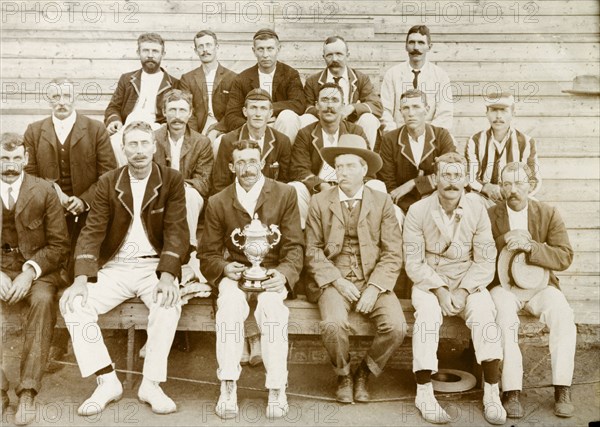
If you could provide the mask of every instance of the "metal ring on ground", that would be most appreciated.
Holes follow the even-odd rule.
[[[452,369],[439,369],[437,373],[432,375],[432,383],[434,391],[446,393],[461,392],[472,389],[476,384],[476,380],[475,376],[468,372]]]

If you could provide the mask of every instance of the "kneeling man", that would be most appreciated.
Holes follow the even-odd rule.
[[[338,378],[337,400],[346,403],[370,401],[366,382],[370,374],[379,375],[383,370],[388,360],[402,342],[406,332],[406,322],[398,299],[393,291],[402,263],[402,242],[401,233],[390,196],[366,186],[363,181],[368,174],[375,174],[381,167],[382,162],[380,156],[368,149],[363,137],[356,135],[345,135],[338,145],[320,149],[321,157],[336,171],[339,185],[316,194],[311,200],[306,229],[307,247],[306,254],[308,271],[312,280],[308,285],[307,296],[313,302],[318,302],[322,319],[321,326],[322,338]],[[369,318],[376,326],[376,334],[372,345],[355,373],[351,375],[349,344],[350,325],[347,317],[351,309]]]
[[[98,385],[93,394],[78,409],[79,414],[85,416],[101,412],[109,402],[120,399],[123,390],[97,324],[98,316],[111,310],[129,298],[139,297],[149,309],[147,332],[148,336],[142,381],[138,394],[139,399],[150,404],[154,413],[164,414],[176,411],[176,405],[160,388],[159,383],[167,380],[167,360],[181,312],[179,301],[178,279],[181,275],[181,266],[189,260],[189,234],[185,213],[185,194],[182,176],[178,171],[152,162],[156,144],[151,126],[144,122],[134,122],[125,127],[123,134],[123,150],[128,160],[128,165],[106,173],[98,181],[95,198],[75,250],[75,282],[64,293],[60,302],[60,309],[72,338],[73,348],[82,376],[96,374]],[[89,336],[98,338],[90,341]]]
[[[461,316],[471,331],[477,362],[482,365],[485,380],[483,400],[485,420],[493,424],[504,424],[507,415],[500,401],[498,384],[500,373],[499,368],[502,357],[501,342],[495,321],[496,311],[491,297],[486,287],[494,278],[496,254],[490,223],[483,204],[478,196],[464,193],[464,188],[467,183],[466,158],[453,152],[439,156],[435,164],[437,189],[432,195],[415,203],[410,207],[404,225],[404,248],[407,274],[413,282],[412,303],[415,309],[414,333],[412,338],[413,356],[413,370],[416,376],[417,392],[415,403],[422,415],[430,423],[445,423],[451,419],[434,397],[431,374],[438,370],[437,352],[440,328],[444,316]]]

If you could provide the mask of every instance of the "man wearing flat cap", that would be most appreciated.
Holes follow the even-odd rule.
[[[550,329],[549,342],[552,370],[552,382],[555,392],[554,415],[561,417],[571,417],[574,413],[570,390],[573,375],[577,333],[572,309],[559,287],[559,281],[553,271],[563,271],[569,267],[573,259],[573,252],[564,222],[556,208],[528,197],[534,177],[527,163],[515,162],[507,164],[502,171],[500,185],[504,202],[496,205],[488,210],[498,252],[509,251],[511,256],[521,253],[527,265],[550,270],[550,274],[542,277],[542,281],[536,289],[526,289],[534,286],[535,277],[525,277],[523,283],[513,291],[514,284],[504,282],[511,276],[502,269],[500,254],[498,265],[498,274],[492,285],[491,294],[497,309],[496,320],[502,332],[504,357],[502,373],[502,386],[504,394],[504,405],[510,418],[521,418],[526,414],[520,402],[520,392],[522,388],[523,368],[522,357],[518,343],[519,318],[517,313],[522,309],[539,318]]]
[[[503,92],[486,97],[486,113],[491,128],[477,133],[470,138],[465,149],[465,156],[468,162],[469,184],[471,190],[480,194],[484,199],[488,208],[504,198],[499,185],[500,177],[500,172],[507,163],[514,162],[526,162],[532,174],[530,197],[534,196],[539,190],[542,182],[537,154],[536,143],[534,139],[511,126],[515,110],[515,101],[513,95],[507,92]]]
[[[245,124],[223,136],[216,155],[215,165],[212,176],[214,193],[218,192],[234,182],[235,174],[231,172],[228,165],[232,162],[233,147],[236,141],[245,140],[256,141],[262,150],[261,159],[264,163],[262,173],[265,177],[286,183],[288,182],[291,154],[291,145],[288,137],[282,133],[267,125],[273,114],[273,105],[271,97],[268,92],[261,88],[257,88],[250,91],[246,96],[243,109],[243,113],[247,120]]]
[[[369,402],[367,384],[370,373],[378,376],[382,372],[388,360],[402,342],[407,330],[406,322],[399,301],[393,291],[402,263],[402,240],[401,233],[390,196],[363,185],[366,175],[377,173],[382,163],[379,155],[368,149],[365,141],[360,135],[341,135],[338,145],[321,148],[321,155],[326,163],[336,170],[339,185],[320,192],[311,199],[306,228],[306,262],[310,280],[307,286],[307,296],[310,301],[318,303],[321,315],[321,335],[338,379],[336,398],[340,403]],[[350,363],[349,344],[350,329],[348,319],[350,310],[360,313],[372,321],[376,327],[375,338],[365,357],[352,375]]]
[[[236,130],[246,122],[243,111],[246,96],[252,89],[261,88],[267,91],[271,95],[273,106],[273,116],[270,120],[270,124],[277,130],[288,136],[292,144],[299,129],[311,122],[306,120],[313,116],[308,115],[302,118],[306,105],[306,101],[300,76],[297,70],[288,65],[277,60],[280,49],[279,36],[272,30],[267,28],[257,31],[254,36],[252,49],[257,60],[257,64],[241,72],[235,79],[232,85],[224,120],[228,131]]]

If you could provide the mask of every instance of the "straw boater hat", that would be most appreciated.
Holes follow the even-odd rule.
[[[498,258],[498,275],[502,287],[512,292],[522,301],[528,301],[538,292],[548,286],[549,276],[549,270],[539,266],[532,265],[527,263],[525,251],[511,250],[506,246],[501,252]]]
[[[331,147],[325,147],[320,150],[322,159],[331,166],[335,168],[335,158],[340,155],[345,154],[354,154],[364,159],[368,166],[368,170],[367,174],[373,175],[380,170],[383,164],[381,157],[376,153],[368,149],[366,142],[363,137],[353,134],[344,134],[339,137],[337,146]]]
[[[561,92],[579,95],[600,95],[600,77],[596,75],[580,75],[575,77],[573,81],[571,90],[564,90]]]

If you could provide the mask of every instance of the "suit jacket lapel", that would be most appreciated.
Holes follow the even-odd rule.
[[[496,209],[496,217],[495,219],[499,234],[502,235],[510,230],[510,226],[508,218],[508,214],[507,210],[506,203],[500,203]],[[531,229],[530,221],[528,227]]]
[[[23,174],[23,181],[20,188],[18,197],[15,204],[15,218],[18,218],[23,210],[24,210],[31,200],[35,194],[35,191],[32,189],[33,185],[32,177],[28,176],[27,174]]]
[[[234,182],[225,190],[223,191],[227,191],[229,196],[231,200],[231,205],[236,209],[246,214],[248,214],[248,213],[244,207],[242,206],[237,197],[235,180],[234,178]]]
[[[349,96],[348,98],[350,103],[353,103],[353,97],[357,89],[357,83],[358,79],[356,75],[352,69],[348,68],[349,88]]]
[[[255,65],[253,68],[252,73],[250,77],[250,81],[252,89],[260,88],[260,83],[258,65]],[[274,94],[274,88],[272,88],[272,94]],[[273,85],[275,85],[275,82],[273,82]],[[275,76],[274,79],[275,81]]]
[[[58,144],[59,144],[54,127],[52,120],[52,117],[48,117],[50,118],[45,119],[42,125],[40,140],[51,145],[53,147],[55,155],[58,153]],[[48,159],[50,162],[56,159]]]
[[[337,217],[341,224],[345,224],[343,215],[337,187],[335,187],[330,191],[329,198],[329,208],[335,217]]]
[[[317,121],[317,125],[316,125],[311,133],[312,139],[311,143],[319,155],[320,157],[320,149],[323,148],[322,132],[322,128],[320,124]],[[341,132],[341,127],[340,129],[340,134]]]
[[[141,83],[141,79],[142,69],[140,69],[133,74],[130,79],[130,82],[134,88],[135,91],[139,98]]]
[[[159,169],[157,163],[152,163],[152,170],[146,186],[146,188],[142,203],[141,212],[143,212],[152,200],[158,197],[158,192],[162,184],[162,177]]]
[[[79,142],[84,135],[85,133],[86,128],[82,123],[78,115],[77,117],[71,132],[71,149]]]
[[[197,71],[194,75],[197,84],[201,91],[204,103],[204,105],[207,105],[207,111],[208,109],[208,96],[207,94],[208,90],[205,77],[204,71],[202,67],[203,66],[200,66]],[[216,82],[215,85],[216,87]]]
[[[398,144],[401,148],[400,152],[408,161],[418,169],[419,165],[417,165],[414,159],[411,147],[410,147],[408,131],[407,131],[405,126],[403,126],[399,134],[398,139]]]
[[[127,166],[122,168],[116,183],[115,185],[115,189],[117,193],[117,197],[120,202],[133,219],[133,199],[128,168]]]
[[[215,76],[215,81],[214,79],[212,90],[212,94],[216,94],[217,89],[221,82],[225,73],[224,67],[223,67],[219,64],[216,71]]]
[[[538,206],[530,199],[528,202],[528,230],[531,235],[533,240],[537,241],[541,241],[539,234],[539,224],[536,224],[536,220],[540,218]]]
[[[327,76],[328,70],[326,67],[321,73],[318,81],[319,85],[324,85],[327,81]]]
[[[273,184],[270,180],[265,177],[265,182],[261,191],[258,198],[254,212],[256,213],[265,202],[269,199],[269,195],[272,189]]]
[[[424,147],[420,162],[419,164],[423,162],[430,154],[434,152],[435,148],[434,141],[435,143],[435,135],[430,125],[426,125],[424,143]]]
[[[447,228],[442,217],[441,206],[438,199],[437,193],[435,193],[429,197],[432,197],[431,210],[431,216],[434,222],[438,228],[442,235],[446,240],[444,243],[447,245],[452,241],[453,236],[449,235]]]
[[[363,189],[363,197],[361,205],[361,209],[359,214],[359,218],[358,223],[362,222],[366,217],[371,209],[372,204],[373,205],[374,201],[372,200],[370,191],[368,190],[366,186]]]
[[[180,170],[182,170],[183,162],[183,161],[185,157],[192,148],[191,133],[190,128],[186,126],[186,128],[182,145],[180,156]]]
[[[270,127],[267,126],[264,138],[263,155],[261,160],[266,162],[266,160],[269,155],[274,149],[275,137]]]
[[[277,62],[277,64],[274,75],[273,80],[273,84],[272,91],[271,95],[273,99],[273,102],[276,102],[275,97],[276,92],[279,85],[284,81],[286,76],[284,76],[282,67],[281,67],[279,62]]]

